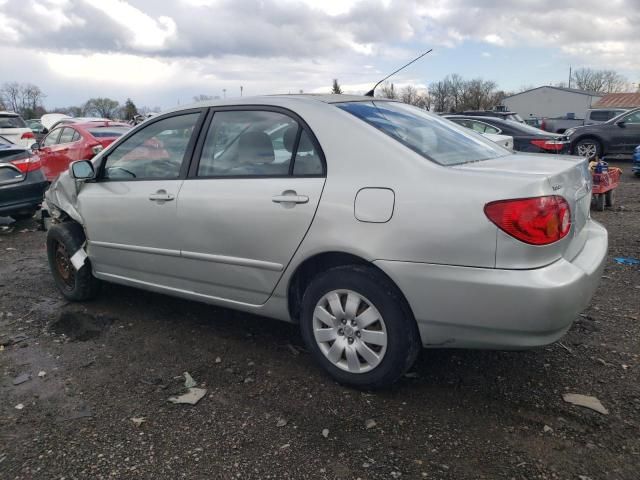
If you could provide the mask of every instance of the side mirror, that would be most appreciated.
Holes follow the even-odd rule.
[[[621,128],[623,128],[627,125],[626,124],[625,120],[620,120],[616,122],[616,125]]]
[[[90,161],[86,160],[74,161],[76,162],[71,163],[70,170],[71,176],[75,179],[80,180],[84,180],[91,179],[95,177],[95,173],[93,165]]]
[[[38,142],[34,142],[30,147],[32,151],[40,150],[41,146]]]

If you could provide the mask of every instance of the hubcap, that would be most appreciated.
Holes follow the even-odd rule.
[[[55,265],[57,273],[67,288],[73,288],[75,280],[75,269],[71,263],[70,258],[64,245],[60,242],[56,242],[55,249]]]
[[[334,290],[324,295],[318,302],[315,308],[313,318],[313,329],[315,339],[321,351],[330,362],[339,368],[350,373],[364,373],[370,371],[379,365],[385,355],[387,344],[387,335],[386,326],[380,313],[370,301],[358,293],[350,290]]]
[[[579,145],[578,144],[577,149],[578,155],[585,157],[589,159],[595,157],[597,153],[597,146],[592,143],[583,143]]]

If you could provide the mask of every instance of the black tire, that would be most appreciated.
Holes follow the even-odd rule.
[[[10,215],[14,220],[19,221],[31,219],[35,214],[37,210],[32,210],[32,211],[14,214]]]
[[[595,197],[595,210],[602,212],[605,208],[605,195],[603,194],[596,194]]]
[[[603,153],[602,144],[597,139],[593,138],[585,138],[578,141],[573,147],[572,152],[575,155],[580,155],[578,151],[580,146],[593,145],[595,146],[595,155],[587,157],[588,159],[601,158]]]
[[[605,193],[605,203],[606,207],[613,207],[615,203],[615,190],[610,190]]]
[[[89,258],[77,272],[71,264],[70,257],[81,248],[85,241],[85,235],[82,227],[76,222],[66,222],[54,225],[48,230],[47,239],[47,252],[50,269],[56,285],[66,299],[73,301],[84,301],[95,297],[99,291],[100,281],[93,277]]]
[[[339,383],[359,388],[374,389],[388,387],[398,380],[414,363],[421,348],[419,332],[411,311],[398,290],[385,276],[370,266],[352,265],[331,268],[315,277],[306,289],[302,301],[300,324],[302,335],[314,359]],[[371,370],[364,373],[351,373],[336,366],[322,353],[313,333],[313,317],[316,306],[323,296],[334,290],[351,290],[364,297],[377,309],[384,320],[387,337],[386,351],[380,363]]]

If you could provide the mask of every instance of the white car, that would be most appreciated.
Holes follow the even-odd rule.
[[[513,141],[513,137],[505,135],[489,133],[482,133],[483,136],[500,145],[512,151],[514,143]]]
[[[26,124],[19,114],[14,112],[0,111],[0,135],[18,146],[31,147],[36,141],[34,133]]]

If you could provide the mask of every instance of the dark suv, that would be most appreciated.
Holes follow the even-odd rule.
[[[615,154],[633,155],[634,150],[640,143],[640,107],[622,114],[602,124],[571,128],[565,132],[571,143],[571,153],[589,158],[598,157]]]

